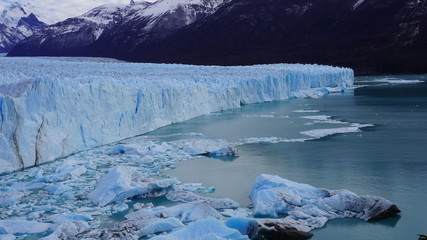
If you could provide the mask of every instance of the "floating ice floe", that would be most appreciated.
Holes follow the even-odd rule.
[[[247,208],[238,208],[236,209],[225,209],[221,210],[221,214],[226,217],[232,217],[245,218],[250,216],[254,213]]]
[[[424,81],[420,80],[403,79],[393,78],[382,78],[380,79],[376,79],[362,80],[358,80],[357,83],[379,83],[396,84],[413,84],[424,83]]]
[[[353,133],[360,132],[360,128],[358,127],[343,127],[341,128],[320,129],[317,129],[305,131],[301,132],[301,134],[317,139],[332,135],[336,134]]]
[[[309,140],[311,140],[311,138],[304,138],[290,139],[278,137],[253,137],[255,138],[250,138],[240,139],[245,143],[249,144],[260,143],[280,143],[299,142],[303,142]]]
[[[319,110],[314,110],[309,109],[305,110],[295,110],[292,112],[299,113],[317,113],[321,111]]]
[[[185,225],[179,220],[170,216],[169,218],[149,218],[138,220],[128,220],[121,222],[115,226],[107,229],[94,230],[84,235],[85,238],[96,239],[138,239],[142,237],[160,233],[168,232],[175,229],[185,227]]]
[[[310,185],[298,183],[272,175],[262,174],[255,181],[252,188],[250,196],[252,200],[254,208],[254,215],[260,217],[271,217],[275,218],[280,217],[284,218],[283,222],[291,223],[290,225],[299,229],[305,231],[321,227],[330,219],[349,217],[353,217],[368,221],[375,220],[391,216],[401,212],[395,205],[384,198],[365,195],[359,196],[347,190],[331,190],[316,188]]]
[[[190,224],[184,228],[175,231],[168,235],[163,235],[157,236],[152,238],[152,240],[181,240],[185,239],[198,240],[250,240],[246,235],[242,235],[237,229],[230,228],[221,221],[214,218],[208,218]]]
[[[191,203],[205,202],[206,203],[210,206],[215,209],[235,209],[239,207],[238,203],[229,198],[215,198],[203,197],[191,192],[187,191],[172,191],[168,193],[167,192],[166,197],[168,200],[176,202]]]
[[[10,191],[6,191],[2,192],[0,188],[0,209],[15,205],[20,202],[20,200],[25,194],[22,192]]]
[[[332,116],[320,115],[315,115],[311,116],[303,116],[299,118],[301,118],[314,120],[325,121],[329,120],[331,117]]]
[[[235,156],[237,149],[229,143],[225,141],[220,139],[216,140],[202,139],[204,140],[196,139],[192,140],[182,140],[171,142],[171,146],[172,145],[191,155],[203,155],[215,157],[216,156],[220,157],[221,156]]]
[[[113,202],[118,202],[129,198],[138,197],[154,197],[164,195],[167,191],[171,189],[174,184],[178,183],[177,178],[161,179],[161,180],[145,177],[139,173],[136,167],[119,166],[114,168],[101,178],[97,186],[87,197],[96,205],[103,206]]]
[[[73,220],[75,221],[67,220],[63,219],[62,221],[58,222],[52,226],[53,232],[49,235],[48,236],[41,239],[42,240],[51,240],[72,239],[76,239],[75,237],[80,234],[89,230],[90,230],[90,228],[89,224],[85,221],[81,220]]]
[[[42,178],[39,179],[39,181],[50,183],[65,181],[79,176],[85,173],[88,170],[83,166],[74,166],[70,167],[58,167],[56,173],[52,175],[46,176]]]
[[[0,220],[0,234],[12,234],[16,235],[29,234],[43,233],[48,231],[51,227],[53,225],[46,223],[42,223],[34,221],[18,220]]]
[[[14,235],[10,234],[1,234],[0,232],[0,240],[15,240],[16,238]]]
[[[213,193],[216,189],[213,187],[207,187],[202,185],[204,184],[200,183],[181,183],[183,184],[178,184],[174,186],[174,189],[178,191],[188,191],[198,193]]]
[[[355,123],[357,124],[351,124],[350,127],[333,128],[323,129],[317,129],[300,132],[301,134],[317,139],[336,134],[353,133],[360,132],[362,128],[371,127],[375,126],[371,124],[359,124]]]
[[[192,203],[182,204],[171,207],[163,207],[145,208],[138,211],[127,214],[125,217],[128,220],[139,220],[153,218],[162,218],[173,217],[179,219],[181,222],[186,223],[196,221],[210,217],[217,218],[222,218],[222,215],[216,210],[208,205],[207,203],[202,202],[200,203]]]
[[[252,239],[254,238],[259,230],[259,225],[258,221],[254,219],[244,218],[240,218],[232,217],[234,218],[230,218],[225,221],[225,225],[229,227],[230,228],[238,230],[242,235],[245,235]]]

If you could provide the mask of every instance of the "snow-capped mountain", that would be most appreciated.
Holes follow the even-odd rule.
[[[426,73],[427,67],[427,0],[365,0],[232,0],[221,7],[213,14],[183,29],[160,42],[157,48],[144,48],[144,55],[133,55],[133,60],[152,62],[175,62],[197,64],[210,64],[231,65],[286,62],[291,63],[311,63],[326,64],[350,67],[358,74],[403,73]]]
[[[55,20],[48,17],[48,14],[43,14],[35,7],[29,3],[22,5],[18,3],[14,3],[8,8],[4,9],[0,16],[0,52],[6,52],[12,48],[15,44],[24,38],[30,36],[35,32],[46,27],[48,23],[49,24],[53,23]]]
[[[358,74],[403,73],[425,73],[427,66],[427,0],[245,0],[160,0],[154,3],[122,5],[121,10],[95,9],[85,15],[56,24],[21,42],[10,52],[8,56],[29,55],[53,55],[114,57],[125,60],[147,62],[162,62],[229,65],[284,62],[295,63],[314,63],[344,66],[354,68]],[[107,24],[95,20],[98,15],[115,19]]]
[[[126,57],[126,53],[130,51],[140,44],[144,44],[147,42],[156,42],[173,33],[177,30],[194,22],[214,12],[224,0],[160,0],[154,3],[146,2],[132,2],[127,5],[104,5],[93,9],[79,17],[71,18],[48,27],[19,43],[10,53],[10,55],[57,55],[80,56],[90,55],[97,56],[112,56],[121,58]]]

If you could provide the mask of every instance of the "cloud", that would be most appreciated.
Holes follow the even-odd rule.
[[[67,18],[78,16],[84,13],[97,6],[105,4],[129,4],[131,0],[14,0],[17,2],[24,4],[28,2],[37,7],[41,11],[45,14],[51,15],[48,18],[53,18],[61,21]],[[0,0],[0,12],[13,1],[7,0]],[[150,0],[152,2],[154,1]]]

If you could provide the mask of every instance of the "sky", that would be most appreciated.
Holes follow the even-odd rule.
[[[0,0],[0,14],[4,8],[14,2],[18,2],[24,4],[28,2],[45,12],[52,15],[52,17],[61,21],[66,19],[66,18],[78,16],[84,13],[93,8],[103,4],[126,4],[130,3],[130,0]],[[142,1],[144,0],[137,0],[134,2]],[[155,0],[149,0],[152,2]]]

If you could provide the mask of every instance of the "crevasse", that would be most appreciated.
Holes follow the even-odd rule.
[[[354,75],[351,69],[317,65],[283,64],[227,67],[213,66],[200,66],[169,64],[149,64],[97,61],[85,59],[74,60],[67,58],[0,58],[0,173],[33,166],[75,153],[75,152],[145,133],[166,125],[210,113],[239,107],[244,104],[281,100],[293,97],[316,97],[328,93],[328,89],[343,89],[353,85]]]

